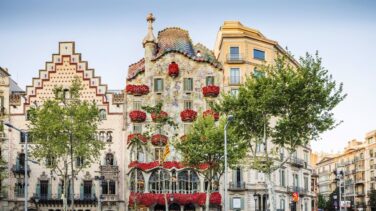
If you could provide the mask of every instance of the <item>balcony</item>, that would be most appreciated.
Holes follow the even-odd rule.
[[[241,64],[245,62],[244,57],[244,55],[242,54],[227,54],[226,58],[226,62],[229,64]]]
[[[307,195],[308,190],[302,187],[293,186],[289,186],[288,188],[288,192],[298,192],[300,196],[301,195]]]
[[[47,205],[62,205],[63,203],[63,201],[60,196],[53,194],[46,194],[34,193],[32,199],[34,202],[35,203]],[[97,196],[96,198],[95,194],[86,194],[78,195],[80,194],[75,194],[74,197],[74,203],[78,205],[89,205],[87,204],[96,205],[97,203]],[[71,197],[69,196],[67,200],[69,205],[71,202]],[[35,201],[37,200],[38,202]]]
[[[366,203],[364,202],[356,202],[356,207],[359,208],[365,208],[366,207]]]
[[[119,167],[116,165],[101,165],[100,168],[100,172],[101,176],[104,176],[106,180],[113,180],[117,181],[119,176]]]
[[[305,166],[305,163],[303,159],[300,159],[295,157],[291,157],[290,160],[291,165],[296,166],[294,167],[298,167],[300,168]]]
[[[357,191],[356,194],[358,197],[365,196],[365,192],[363,191]]]
[[[356,185],[361,184],[362,184],[366,181],[362,178],[357,178],[355,181],[355,183]]]
[[[16,165],[13,165],[12,169],[11,169],[14,174],[24,175],[25,171],[25,169],[24,165],[14,164]],[[28,164],[27,173],[29,177],[31,170]]]
[[[229,190],[232,191],[241,191],[246,190],[246,183],[244,182],[230,182],[229,185]]]

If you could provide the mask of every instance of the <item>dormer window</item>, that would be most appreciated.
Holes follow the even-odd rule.
[[[200,50],[197,50],[196,56],[199,57],[201,57],[202,56]]]

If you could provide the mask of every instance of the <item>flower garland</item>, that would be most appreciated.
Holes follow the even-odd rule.
[[[206,86],[202,88],[203,94],[206,97],[217,97],[219,94],[220,89],[219,86],[211,85],[207,85],[209,86]]]
[[[153,122],[161,122],[167,119],[168,115],[167,112],[161,111],[158,113],[151,113],[151,117]]]
[[[145,95],[149,93],[149,87],[146,85],[134,85],[130,84],[126,86],[126,93],[132,95],[138,96],[143,95]]]
[[[209,116],[213,116],[213,117],[216,122],[219,118],[219,113],[214,111],[210,109],[205,111],[204,110],[203,115],[204,117]]]
[[[130,196],[129,197],[129,205],[133,207],[134,203],[140,204],[149,207],[155,204],[165,205],[165,194],[150,193],[137,193],[131,192]],[[180,205],[195,204],[201,206],[205,205],[206,197],[206,193],[200,192],[195,192],[197,193],[189,194],[184,194],[178,193],[170,194],[166,194],[167,199],[173,197],[173,201],[168,203],[176,203]],[[218,192],[214,192],[210,194],[209,203],[213,205],[220,205],[221,203],[221,194]]]
[[[146,113],[142,111],[136,110],[135,111],[131,111],[129,114],[129,116],[132,122],[144,122],[146,119]]]
[[[170,64],[169,64],[168,68],[168,72],[169,76],[173,77],[177,77],[179,74],[179,67],[177,63],[173,62]]]
[[[135,134],[129,134],[127,140],[127,144],[129,144],[134,141],[139,140],[143,143],[146,143],[147,142],[147,138],[141,134],[137,133],[133,133]]]
[[[195,120],[197,116],[197,112],[193,110],[189,109],[187,109],[183,111],[180,114],[181,120],[185,122],[191,122]]]
[[[151,137],[151,142],[153,145],[158,146],[163,145],[163,146],[167,144],[168,138],[167,136],[159,134],[156,134]]]

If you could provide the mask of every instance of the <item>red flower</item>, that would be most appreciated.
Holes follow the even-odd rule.
[[[147,138],[144,136],[138,133],[134,133],[136,134],[130,134],[128,135],[127,144],[131,143],[132,141],[139,140],[143,142],[144,143],[148,142],[147,141]]]
[[[191,122],[195,120],[197,116],[197,112],[190,109],[187,109],[183,111],[180,114],[181,120],[187,122]]]
[[[162,111],[158,112],[160,113],[151,113],[151,117],[154,122],[161,122],[167,119],[168,115],[166,112]]]
[[[126,93],[129,94],[138,96],[140,95],[144,95],[149,93],[149,87],[146,85],[134,85],[128,84],[126,87]]]
[[[203,94],[206,97],[217,97],[219,94],[220,89],[219,86],[211,85],[207,86],[206,86],[202,88]]]
[[[203,112],[203,115],[204,117],[209,116],[213,116],[214,120],[216,120],[216,122],[219,118],[219,113],[217,112],[213,112],[215,111],[208,109],[210,110],[205,110],[207,111]]]
[[[130,168],[138,168],[144,171],[147,170],[152,169],[160,165],[159,162],[160,161],[156,161],[147,163],[139,163],[138,161],[134,161],[132,162],[127,166]]]
[[[169,65],[168,70],[168,74],[172,77],[177,77],[179,74],[179,68],[178,64],[177,64],[174,62],[173,62]]]
[[[174,168],[179,169],[186,167],[181,163],[177,161],[167,161],[163,163],[163,167],[167,169],[168,169]]]
[[[142,111],[136,110],[131,112],[130,111],[129,116],[132,122],[144,122],[146,119],[146,113]]]
[[[167,136],[159,134],[156,134],[152,136],[151,139],[151,143],[156,146],[162,145],[166,145],[166,144],[168,140]]]
[[[210,195],[209,202],[211,204],[220,205],[221,203],[221,194],[218,192],[214,192]]]

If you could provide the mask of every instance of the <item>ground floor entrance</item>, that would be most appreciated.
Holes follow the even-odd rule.
[[[194,205],[192,204],[184,205],[186,206],[176,204],[176,203],[169,205],[169,211],[196,211],[196,209]],[[155,205],[154,209],[152,210],[155,211],[165,211],[165,206],[163,205]]]

